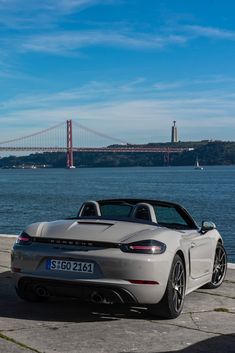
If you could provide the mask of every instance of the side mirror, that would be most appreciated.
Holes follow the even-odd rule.
[[[203,234],[211,230],[216,229],[216,227],[215,223],[207,221],[203,221],[202,224],[200,232]]]

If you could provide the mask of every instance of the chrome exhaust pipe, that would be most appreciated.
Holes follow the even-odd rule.
[[[49,294],[46,288],[42,286],[37,286],[35,289],[35,293],[40,297],[48,297],[49,295]]]
[[[94,292],[92,293],[90,299],[91,297],[91,302],[94,303],[100,303],[104,302],[104,299],[102,295],[97,292]]]

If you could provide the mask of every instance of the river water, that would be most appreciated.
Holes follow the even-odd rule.
[[[192,215],[199,225],[203,219],[215,222],[224,239],[226,248],[230,262],[235,262],[235,166],[216,167],[206,167],[202,170],[195,170],[191,167],[156,167],[146,168],[142,167],[130,168],[81,168],[69,170],[65,169],[0,169],[0,234],[18,234],[27,224],[37,221],[48,221],[71,216],[76,214],[82,202],[88,199],[117,198],[124,197],[159,199],[177,202],[183,205]]]

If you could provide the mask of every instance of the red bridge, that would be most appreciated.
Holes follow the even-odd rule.
[[[35,133],[21,137],[1,142],[0,143],[0,151],[20,151],[43,152],[67,152],[67,168],[74,168],[73,157],[73,152],[85,152],[120,153],[163,153],[166,161],[169,161],[169,155],[172,153],[181,153],[190,150],[189,148],[167,147],[150,147],[138,145],[132,145],[127,142],[117,138],[115,138],[101,132],[96,131],[74,121],[74,125],[76,129],[76,133],[74,135],[72,120],[67,120],[67,121]],[[91,135],[99,136],[99,142],[94,142],[100,146],[86,147],[93,145],[89,137]],[[115,144],[104,147],[105,144],[107,144],[107,140]],[[74,145],[73,141],[79,142],[81,147]]]

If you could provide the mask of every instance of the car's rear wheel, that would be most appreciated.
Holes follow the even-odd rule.
[[[218,243],[216,248],[214,261],[212,277],[211,282],[210,282],[203,286],[203,288],[210,289],[214,289],[219,287],[222,283],[225,277],[227,269],[227,257],[226,252],[222,244]]]
[[[44,302],[48,300],[48,295],[39,295],[36,293],[40,293],[37,287],[34,287],[29,284],[21,285],[19,283],[18,287],[15,288],[16,290],[17,295],[23,300],[31,302]]]
[[[176,254],[173,261],[168,281],[166,290],[164,295],[162,299],[158,304],[149,306],[150,313],[158,316],[163,317],[170,319],[175,318],[179,316],[182,310],[184,302],[185,294],[185,290],[186,280],[184,264],[180,256]]]

